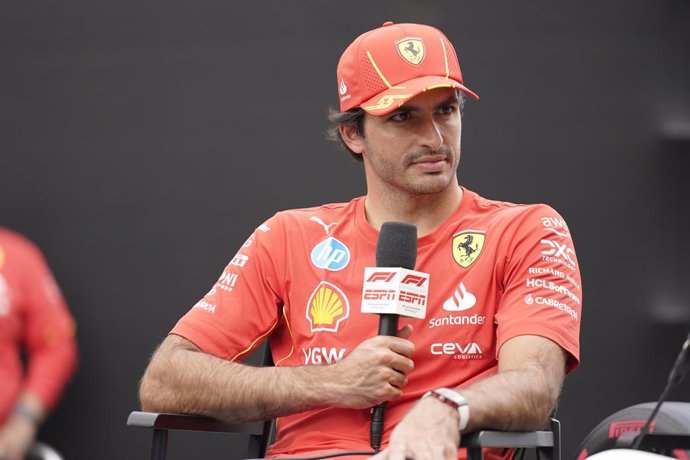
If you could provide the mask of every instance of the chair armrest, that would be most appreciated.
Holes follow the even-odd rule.
[[[467,448],[495,447],[500,448],[521,448],[544,447],[552,447],[554,444],[553,432],[549,431],[523,432],[511,432],[483,430],[462,435],[460,447]]]
[[[240,423],[229,423],[203,416],[150,412],[134,411],[129,414],[127,421],[127,426],[149,428],[164,430],[171,430],[212,432],[241,433],[255,435],[260,435],[264,434],[265,426],[265,422],[261,421]]]
[[[538,457],[547,460],[560,460],[561,455],[560,440],[560,423],[556,418],[551,418],[549,423],[551,430],[542,430],[530,432],[516,432],[484,430],[465,434],[461,436],[460,448],[467,448],[468,460],[479,460],[483,459],[482,448],[486,447],[519,449],[534,448],[539,452]]]

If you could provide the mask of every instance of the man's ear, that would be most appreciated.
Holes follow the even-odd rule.
[[[340,126],[339,129],[342,138],[344,142],[350,150],[357,154],[362,154],[364,151],[364,146],[363,137],[354,126]]]

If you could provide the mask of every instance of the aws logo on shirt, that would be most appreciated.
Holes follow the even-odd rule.
[[[311,295],[307,303],[306,310],[306,317],[310,324],[310,328],[312,332],[320,331],[331,332],[337,332],[342,321],[349,317],[350,309],[349,301],[342,291],[334,285],[325,281],[321,281],[317,286]]]

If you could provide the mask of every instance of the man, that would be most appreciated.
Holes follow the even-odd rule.
[[[342,55],[337,76],[341,112],[332,116],[339,139],[364,165],[368,194],[347,203],[280,212],[259,226],[234,256],[213,288],[181,319],[156,352],[143,378],[140,394],[144,410],[196,413],[233,421],[279,417],[277,439],[268,456],[313,455],[343,451],[369,451],[370,407],[387,401],[383,449],[378,455],[385,459],[458,458],[459,433],[482,428],[525,430],[541,428],[554,408],[565,373],[577,367],[579,350],[580,278],[568,226],[554,210],[544,205],[525,206],[487,200],[458,185],[456,171],[460,157],[462,93],[479,98],[464,86],[455,50],[444,34],[430,26],[388,23],[357,38]],[[425,320],[401,318],[398,337],[377,336],[378,317],[360,313],[364,268],[374,266],[378,229],[388,220],[416,225],[419,237],[416,270],[431,274]],[[248,367],[237,362],[268,337],[276,366],[272,368]],[[505,452],[495,451],[486,458],[505,458]]]
[[[13,231],[0,227],[0,460],[21,460],[35,438],[41,423],[57,402],[64,387],[71,377],[77,365],[77,351],[74,321],[46,262],[39,249],[29,240]],[[22,351],[26,358],[26,370],[22,365]]]

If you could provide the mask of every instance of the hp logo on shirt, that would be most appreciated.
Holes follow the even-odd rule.
[[[311,253],[311,261],[316,267],[332,271],[337,271],[346,267],[350,259],[350,253],[348,248],[341,242],[333,237],[329,237],[314,247]]]

